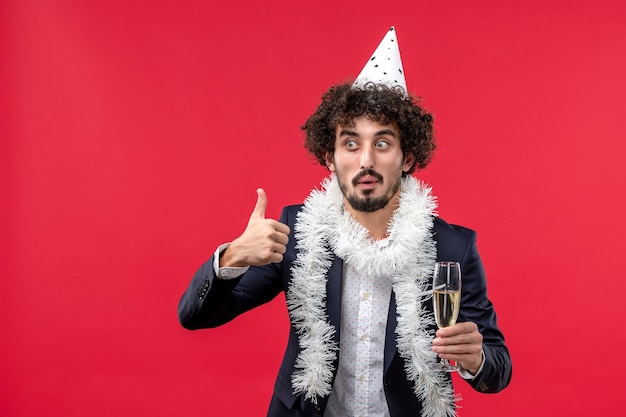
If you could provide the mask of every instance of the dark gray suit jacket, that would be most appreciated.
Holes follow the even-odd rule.
[[[213,267],[213,256],[196,273],[179,303],[179,319],[183,327],[192,330],[219,326],[255,307],[268,302],[281,292],[289,288],[291,266],[296,256],[295,241],[293,233],[296,216],[302,205],[284,207],[280,221],[290,226],[291,234],[283,262],[259,267],[252,267],[241,277],[231,280],[217,279]],[[463,274],[462,298],[459,322],[470,321],[476,323],[482,335],[485,360],[482,372],[468,383],[477,391],[489,393],[498,392],[507,386],[511,377],[511,360],[501,332],[497,326],[494,309],[487,296],[484,270],[476,246],[476,235],[474,231],[447,223],[439,218],[435,218],[433,233],[437,248],[437,260],[460,261]],[[404,369],[404,359],[397,353],[395,337],[396,317],[396,304],[392,295],[387,324],[383,378],[385,393],[391,416],[398,417],[421,415],[422,404],[414,395],[412,383],[408,381]],[[268,416],[275,417],[300,416],[298,417],[322,415],[328,398],[322,398],[316,406],[299,395],[292,394],[291,377],[299,350],[298,340],[292,324],[285,354],[277,378]],[[340,303],[343,261],[336,256],[328,273],[327,294],[327,309],[330,321],[336,329],[336,341],[340,339]],[[432,311],[431,301],[424,306]]]

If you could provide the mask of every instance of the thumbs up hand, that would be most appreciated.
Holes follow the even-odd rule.
[[[220,267],[229,267],[258,266],[282,261],[285,252],[290,230],[288,226],[275,220],[264,218],[267,206],[267,196],[264,190],[260,188],[257,191],[257,201],[246,228],[240,236],[231,242],[229,246],[222,254],[220,261]]]

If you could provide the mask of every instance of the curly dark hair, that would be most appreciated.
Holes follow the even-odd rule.
[[[425,168],[431,160],[433,151],[436,147],[433,132],[433,117],[417,104],[418,98],[406,96],[402,87],[390,87],[380,84],[368,83],[361,88],[353,88],[351,84],[342,84],[331,87],[322,97],[322,101],[314,114],[308,118],[302,128],[306,133],[304,144],[305,148],[314,156],[321,165],[326,166],[325,152],[333,153],[335,149],[335,138],[337,126],[351,126],[355,118],[364,116],[373,121],[388,124],[395,121],[399,129],[403,155],[414,153],[416,161],[405,175],[409,175],[414,172],[416,168],[421,169]]]

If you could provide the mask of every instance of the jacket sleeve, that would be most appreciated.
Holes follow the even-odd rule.
[[[511,378],[512,367],[510,355],[503,335],[497,324],[497,319],[494,307],[488,297],[485,271],[476,244],[476,233],[472,230],[459,226],[449,224],[439,218],[435,218],[435,238],[437,242],[437,260],[444,261],[449,260],[461,262],[462,278],[462,298],[458,322],[473,322],[477,324],[479,332],[483,335],[483,350],[486,357],[481,371],[475,378],[466,380],[476,391],[487,393],[496,393],[507,387]]]
[[[251,266],[246,273],[235,279],[224,280],[217,277],[213,267],[214,255],[197,270],[188,287],[179,301],[178,312],[179,321],[184,328],[191,330],[216,327],[226,323],[245,312],[270,301],[283,290],[283,279],[285,275],[284,262],[257,267]],[[296,218],[292,211],[285,207],[279,221],[289,225]],[[293,241],[292,235],[289,241]]]
[[[485,362],[481,371],[473,380],[467,380],[476,391],[487,393],[496,393],[507,387],[511,378],[512,366],[509,351],[505,344],[504,337],[497,324],[497,319],[494,307],[487,294],[486,278],[482,262],[479,255],[476,243],[476,232],[468,230],[466,249],[462,263],[462,271],[463,277],[461,307],[458,322],[469,321],[476,323],[479,331],[483,337],[483,349],[485,357]]]

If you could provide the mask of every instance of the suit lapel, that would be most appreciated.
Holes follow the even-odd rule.
[[[343,267],[343,261],[335,255],[333,255],[333,262],[328,272],[327,291],[327,311],[330,324],[333,325],[336,330],[334,337],[335,340],[338,344],[340,340],[341,316],[341,303],[342,289]]]
[[[384,372],[386,372],[390,365],[392,360],[396,353],[397,348],[396,343],[396,336],[395,331],[397,323],[395,296],[392,290],[387,321],[386,333],[385,337],[384,358]]]

